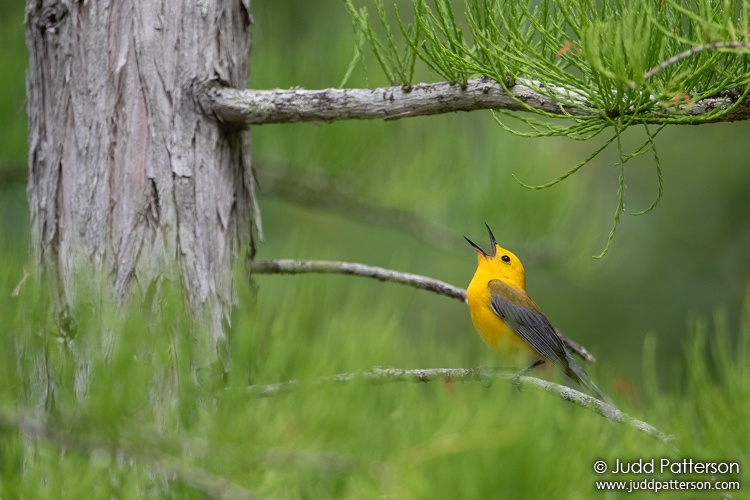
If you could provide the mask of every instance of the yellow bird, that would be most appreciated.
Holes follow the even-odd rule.
[[[467,290],[467,299],[472,321],[481,338],[494,350],[502,354],[531,361],[531,365],[521,371],[519,375],[547,362],[560,368],[566,377],[580,385],[602,401],[609,401],[572,357],[554,328],[535,302],[526,293],[525,271],[519,259],[511,252],[498,245],[490,228],[486,224],[491,244],[491,253],[486,252],[471,240],[465,238],[478,252],[478,267]]]

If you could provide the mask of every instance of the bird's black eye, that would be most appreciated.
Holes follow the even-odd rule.
[[[502,261],[506,263],[510,263],[511,258],[507,255],[503,255],[501,258]]]

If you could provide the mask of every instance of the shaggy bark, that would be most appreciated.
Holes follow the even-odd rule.
[[[58,284],[63,307],[75,298],[80,275],[102,274],[109,278],[105,288],[123,300],[134,285],[146,290],[178,264],[193,312],[209,315],[215,342],[219,340],[233,300],[233,263],[243,242],[252,247],[252,227],[258,223],[248,133],[223,128],[199,106],[195,92],[209,80],[239,88],[246,87],[248,71],[250,10],[249,0],[218,2],[163,0],[102,0],[78,3],[68,0],[28,0],[26,9],[27,43],[30,58],[27,80],[29,131],[29,168],[28,197],[31,214],[31,248],[36,264]]]

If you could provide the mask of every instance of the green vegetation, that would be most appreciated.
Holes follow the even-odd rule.
[[[135,305],[125,310],[110,309],[99,301],[82,300],[74,325],[63,335],[47,317],[43,291],[25,283],[18,298],[0,303],[2,318],[0,389],[0,494],[3,498],[126,497],[134,496],[199,498],[208,492],[233,493],[223,480],[267,498],[377,497],[420,498],[492,497],[499,493],[518,498],[595,496],[595,479],[619,479],[613,474],[598,476],[591,471],[595,460],[680,459],[736,461],[744,466],[750,459],[750,378],[747,373],[750,354],[750,302],[742,323],[739,349],[732,347],[726,323],[694,329],[687,344],[685,384],[681,388],[650,373],[649,394],[634,399],[615,393],[620,406],[676,435],[677,455],[655,440],[532,388],[519,392],[509,383],[399,383],[372,385],[362,382],[305,387],[267,398],[247,395],[247,385],[303,380],[387,364],[401,367],[466,366],[466,350],[447,349],[426,330],[419,332],[421,341],[410,338],[397,328],[412,291],[397,286],[337,286],[330,277],[286,278],[288,287],[270,286],[270,277],[259,281],[261,289],[255,309],[243,308],[234,319],[231,371],[224,377],[202,361],[210,357],[200,341],[204,333],[192,330],[177,289],[152,312]],[[253,302],[249,286],[240,287],[242,304]],[[749,480],[744,472],[717,478],[723,480]],[[654,474],[664,480],[676,478],[667,474]],[[681,475],[680,480],[707,478]]]
[[[488,77],[496,81],[512,96],[511,89],[518,83],[559,104],[563,114],[542,110],[516,98],[517,103],[528,111],[546,118],[542,120],[500,110],[496,114],[496,121],[504,130],[523,137],[561,136],[586,142],[610,128],[613,134],[589,155],[552,181],[539,185],[519,184],[530,189],[546,189],[577,173],[614,141],[617,149],[617,203],[606,245],[596,257],[601,258],[609,251],[625,207],[626,178],[625,165],[636,157],[651,153],[657,180],[657,197],[647,208],[630,214],[643,215],[657,207],[663,195],[663,175],[654,140],[667,124],[691,124],[711,122],[730,112],[750,92],[750,44],[746,27],[750,25],[750,4],[746,2],[689,2],[670,0],[656,4],[647,0],[629,1],[551,1],[466,0],[462,9],[454,8],[450,0],[413,0],[411,24],[403,22],[397,8],[395,14],[401,37],[393,34],[383,0],[371,0],[379,22],[373,27],[366,8],[357,10],[351,0],[344,0],[358,36],[355,60],[362,60],[363,45],[368,44],[390,84],[412,85],[418,58],[441,79],[465,86],[470,78]],[[720,106],[701,114],[688,113],[692,104],[707,97],[728,96],[739,97],[732,106]],[[643,128],[643,141],[629,152],[624,148],[621,134],[637,124]],[[506,121],[519,120],[525,129],[512,128]],[[551,119],[564,119],[563,124],[554,124]],[[395,39],[403,38],[402,48]],[[374,28],[381,27],[382,37]]]
[[[620,174],[616,148],[609,148],[567,182],[541,192],[522,189],[511,175],[533,184],[556,178],[604,143],[599,137],[586,144],[561,138],[523,139],[501,131],[487,112],[387,122],[256,126],[252,131],[266,235],[257,258],[321,258],[356,261],[424,274],[465,287],[473,273],[475,253],[460,237],[483,238],[486,220],[504,245],[517,253],[527,267],[530,294],[565,333],[588,346],[600,361],[585,370],[622,409],[677,437],[679,455],[639,432],[532,389],[517,390],[509,383],[348,384],[306,388],[268,398],[247,395],[244,387],[389,366],[408,368],[501,366],[472,329],[465,306],[453,300],[389,284],[345,276],[257,276],[257,293],[238,270],[239,298],[231,336],[232,364],[226,376],[207,363],[202,333],[189,324],[177,284],[154,309],[144,309],[138,296],[122,311],[84,293],[65,336],[47,312],[42,285],[28,279],[17,297],[9,296],[29,268],[27,211],[23,183],[2,184],[0,199],[0,498],[111,497],[202,498],[210,494],[235,492],[222,479],[268,498],[476,498],[601,497],[593,482],[614,476],[593,474],[593,462],[671,457],[740,462],[740,474],[716,478],[742,482],[733,498],[747,497],[750,441],[750,308],[747,304],[750,174],[747,164],[748,123],[665,128],[658,137],[664,181],[662,204],[646,218],[623,218],[616,243],[603,261],[589,258],[601,242]],[[278,0],[252,3],[255,20],[250,85],[255,88],[336,86],[346,73],[356,39],[341,1]],[[628,211],[647,209],[655,197],[653,160],[645,154],[627,163]],[[23,69],[22,11],[19,5],[0,17],[4,59]],[[364,53],[368,73],[353,71],[348,86],[388,84],[373,58]],[[8,102],[22,103],[23,71],[11,71],[0,95]],[[0,170],[23,162],[24,139],[19,135],[7,149],[0,147]],[[647,138],[640,129],[622,135],[623,151],[632,151]],[[720,498],[720,494],[681,492],[668,498]],[[0,109],[1,129],[23,117]],[[434,80],[425,66],[416,64],[414,81]],[[323,186],[329,197],[304,197]],[[386,216],[373,223],[369,216],[382,210]],[[298,191],[284,191],[294,181]]]
[[[717,95],[728,90],[747,91],[750,81],[746,27],[750,24],[750,5],[746,2],[692,2],[669,0],[657,4],[644,0],[626,2],[615,0],[598,2],[591,0],[553,2],[547,1],[467,0],[462,4],[445,0],[412,0],[412,22],[406,24],[395,11],[400,34],[393,34],[383,0],[372,1],[383,36],[378,36],[365,8],[357,11],[351,0],[344,0],[362,44],[366,41],[391,84],[413,84],[416,59],[420,60],[443,80],[465,85],[470,78],[487,76],[508,87],[519,82],[567,107],[589,110],[590,116],[572,118],[574,125],[554,128],[545,122],[533,122],[537,135],[562,135],[586,140],[608,126],[624,127],[645,122],[690,123],[713,120],[727,111],[719,109],[698,117],[677,113],[658,116],[658,112],[679,104]],[[662,64],[686,50],[718,43],[726,43],[687,55],[670,65]],[[528,111],[544,115],[543,111],[527,106]]]

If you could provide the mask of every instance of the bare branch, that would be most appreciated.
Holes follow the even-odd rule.
[[[335,273],[362,276],[412,286],[416,288],[429,291],[466,302],[466,290],[435,279],[420,275],[400,272],[384,268],[357,263],[329,261],[282,259],[281,260],[255,261],[251,262],[251,271],[260,274],[270,274]],[[566,347],[589,363],[595,363],[596,359],[584,346],[572,340],[556,329],[557,333],[566,345]]]
[[[743,41],[732,41],[728,42],[718,42],[707,44],[689,49],[669,58],[656,66],[644,74],[645,80],[650,78],[660,71],[681,60],[693,55],[704,51],[721,49],[724,48],[745,48],[750,47],[750,43]]]
[[[404,284],[464,301],[467,299],[465,290],[435,279],[420,275],[400,272],[380,267],[366,265],[358,263],[330,261],[304,260],[282,259],[283,260],[255,261],[251,264],[251,272],[263,274],[289,274],[312,273],[333,273],[355,275],[373,278],[382,281],[386,281]]]
[[[458,84],[447,82],[363,89],[338,89],[308,90],[304,89],[244,90],[224,87],[215,82],[209,84],[200,99],[205,111],[214,113],[221,122],[237,126],[308,121],[334,121],[352,119],[378,119],[393,120],[408,117],[487,109],[526,110],[519,100],[534,108],[558,115],[590,116],[593,112],[577,107],[561,107],[559,103],[523,85],[517,84],[512,87],[513,97],[506,93],[498,82],[488,78],[469,80],[465,89]]]
[[[397,382],[429,382],[439,380],[447,380],[457,382],[490,382],[494,380],[515,380],[515,373],[497,371],[480,368],[469,369],[464,368],[406,369],[376,367],[371,370],[353,373],[344,373],[326,377],[320,377],[309,383],[294,380],[273,384],[248,386],[247,392],[253,396],[266,397],[293,391],[302,385],[317,386],[334,383],[343,383],[355,381],[362,381],[374,384]],[[557,395],[564,400],[585,408],[618,423],[624,423],[661,442],[675,451],[674,436],[668,435],[644,421],[635,418],[610,405],[591,396],[569,387],[533,377],[523,376],[517,379],[521,386],[531,386]]]
[[[468,81],[466,87],[447,82],[363,89],[326,89],[320,90],[292,89],[254,90],[230,88],[213,81],[203,85],[196,95],[205,113],[214,115],[219,121],[233,127],[245,127],[264,124],[358,119],[363,120],[380,119],[389,120],[462,111],[497,109],[512,111],[526,111],[535,110],[562,117],[596,117],[602,114],[587,103],[582,93],[539,83],[529,82],[529,86],[517,83],[510,88],[511,95],[506,92],[498,82],[485,77]],[[725,96],[702,99],[689,105],[682,104],[675,109],[684,116],[700,117],[719,108],[731,106],[741,96],[740,92],[727,91]],[[750,119],[750,98],[745,98],[733,110],[711,121],[733,121]],[[662,123],[672,111],[653,112],[651,117],[641,113],[640,123]],[[532,90],[534,86],[548,90],[551,94],[560,96],[559,101]],[[572,103],[565,106],[562,102]]]

